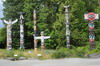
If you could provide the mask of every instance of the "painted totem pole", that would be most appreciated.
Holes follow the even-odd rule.
[[[70,48],[70,33],[69,26],[70,28],[69,23],[70,25],[68,15],[69,11],[68,13],[68,7],[70,6],[64,6],[65,10],[66,20],[66,47],[69,48]]]
[[[20,13],[20,49],[24,49],[24,19],[23,14],[25,13],[21,12]]]
[[[34,50],[37,51],[37,40],[35,39],[36,35],[36,10],[34,10],[33,12],[33,16],[34,22],[33,20],[34,24],[34,28],[33,26],[34,30],[34,36],[33,34],[34,38]]]
[[[17,19],[14,21],[13,22],[10,18],[9,21],[4,20],[4,23],[8,24],[7,25],[7,50],[11,50],[12,48],[11,43],[12,45],[12,32],[11,28],[12,30],[12,25],[18,21],[18,19]]]
[[[45,39],[49,39],[51,37],[49,36],[44,36],[44,32],[42,30],[41,34],[42,35],[34,38],[36,39],[40,39],[41,41],[41,48],[43,52],[44,49],[44,41]]]
[[[90,48],[91,50],[95,48],[95,34],[94,29],[95,23],[94,25],[94,20],[99,19],[99,17],[97,13],[91,12],[90,13],[84,14],[85,20],[86,20],[90,21],[88,22],[89,30],[89,36]]]

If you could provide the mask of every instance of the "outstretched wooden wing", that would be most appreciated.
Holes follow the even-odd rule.
[[[5,20],[4,19],[4,23],[9,24],[9,22]]]
[[[35,39],[41,39],[41,37],[35,37]]]
[[[16,23],[18,20],[19,19],[17,19],[13,21],[12,24]]]
[[[49,36],[45,36],[44,39],[49,39],[51,37]]]

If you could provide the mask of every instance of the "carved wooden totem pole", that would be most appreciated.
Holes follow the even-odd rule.
[[[8,24],[7,25],[7,50],[11,50],[12,48],[11,43],[12,45],[12,32],[11,28],[12,30],[12,25],[18,21],[18,19],[17,19],[13,21],[10,19],[9,20],[9,21],[4,20],[4,23]]]

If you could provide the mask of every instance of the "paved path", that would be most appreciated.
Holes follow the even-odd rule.
[[[100,59],[87,59],[73,58],[67,58],[69,59],[65,58],[67,59],[63,59],[49,60],[25,60],[17,61],[3,60],[1,58],[0,62],[0,66],[100,66]]]

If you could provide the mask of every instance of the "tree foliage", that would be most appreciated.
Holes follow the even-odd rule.
[[[6,28],[0,28],[0,48],[5,48],[6,47],[5,42],[6,44]]]

